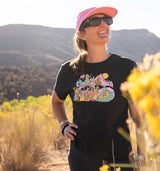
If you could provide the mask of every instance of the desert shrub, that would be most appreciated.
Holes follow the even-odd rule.
[[[14,100],[10,102],[5,102],[0,107],[0,127],[1,131],[0,136],[0,151],[2,159],[1,161],[2,167],[4,171],[11,171],[9,170],[18,171],[29,171],[36,170],[36,163],[38,162],[40,154],[45,151],[59,149],[65,149],[68,145],[68,141],[65,140],[61,134],[61,130],[59,129],[59,125],[57,121],[54,117],[52,112],[51,101],[51,96],[43,96],[36,98],[31,96],[24,100]],[[69,112],[70,104],[71,106],[70,100],[66,100],[66,107]]]
[[[139,128],[139,133],[145,137],[145,141],[146,147],[144,150],[144,144],[141,144],[141,142],[138,142],[140,148],[143,149],[145,157],[146,163],[146,165],[142,168],[144,171],[148,171],[151,170],[155,171],[159,170],[160,166],[160,155],[159,151],[160,147],[160,131],[159,133],[160,125],[160,53],[158,53],[154,55],[146,55],[142,64],[139,65],[137,69],[136,67],[132,72],[128,78],[126,83],[121,85],[123,86],[121,87],[123,91],[128,91],[130,94],[139,112],[141,120],[142,126],[140,130]]]

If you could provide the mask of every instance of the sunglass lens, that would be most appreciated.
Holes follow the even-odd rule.
[[[108,17],[101,17],[103,18],[98,17],[87,19],[85,23],[84,21],[84,24],[81,25],[81,27],[86,28],[90,26],[99,26],[101,24],[101,20],[105,21],[107,25],[111,25],[113,23],[113,19],[112,18],[107,16]]]
[[[113,19],[111,18],[103,18],[103,20],[108,24],[106,25],[111,25],[113,23]]]
[[[99,18],[91,18],[89,21],[89,25],[92,26],[97,26],[101,24],[101,19]]]

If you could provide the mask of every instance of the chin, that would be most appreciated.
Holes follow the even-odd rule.
[[[108,37],[106,38],[101,39],[102,42],[107,43],[108,43],[109,39]]]

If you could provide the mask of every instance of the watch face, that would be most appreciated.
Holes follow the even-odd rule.
[[[140,160],[144,160],[144,158],[145,160],[144,155],[137,155],[137,159]]]

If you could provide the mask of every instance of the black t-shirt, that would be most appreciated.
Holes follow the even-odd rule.
[[[64,100],[67,96],[69,94],[72,100],[73,106],[73,122],[78,125],[77,135],[75,139],[75,143],[78,149],[82,150],[88,154],[91,154],[103,159],[112,159],[113,155],[112,156],[113,151],[116,159],[126,158],[131,150],[131,146],[130,142],[123,137],[117,132],[117,128],[122,127],[129,135],[129,130],[126,123],[126,119],[128,118],[128,105],[126,99],[123,98],[121,94],[120,87],[121,83],[124,82],[131,71],[136,65],[136,63],[130,59],[124,58],[114,54],[110,54],[112,55],[106,60],[102,62],[96,63],[85,63],[85,73],[79,77],[75,75],[72,69],[69,65],[69,61],[62,65],[59,71],[56,82],[55,86],[55,90],[57,94],[60,99]]]

